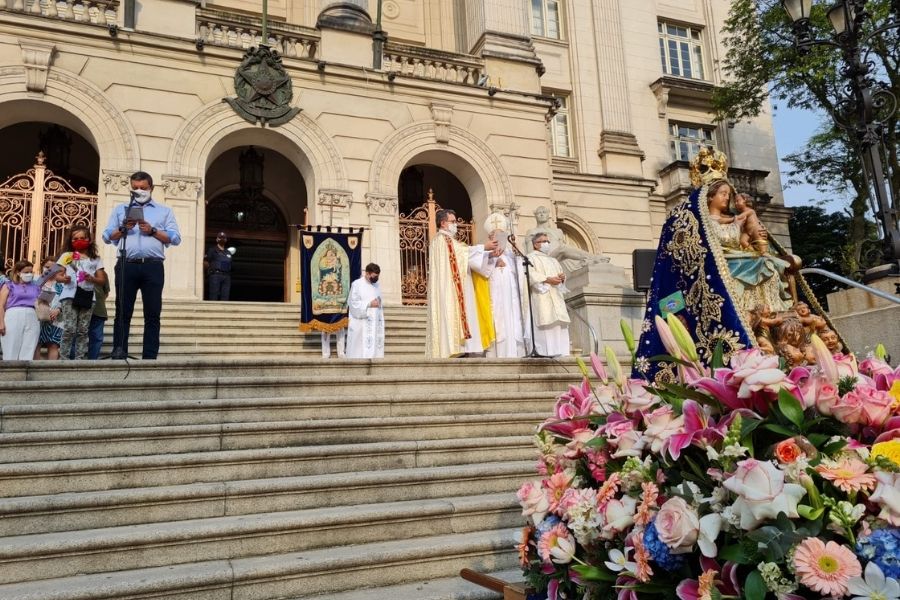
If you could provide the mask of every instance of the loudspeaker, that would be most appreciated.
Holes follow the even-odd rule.
[[[651,279],[655,263],[656,253],[656,249],[635,249],[633,252],[633,282],[635,291],[645,292],[649,290],[651,286]]]

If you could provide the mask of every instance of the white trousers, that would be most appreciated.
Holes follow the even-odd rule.
[[[346,329],[341,329],[337,331],[336,348],[338,357],[342,359],[345,355],[345,343]],[[331,333],[321,332],[321,338],[322,358],[330,358],[331,354],[330,343]]]
[[[33,360],[40,333],[40,325],[35,310],[30,307],[16,307],[6,310],[5,314],[6,334],[0,337],[0,346],[2,350],[4,361],[19,360]]]

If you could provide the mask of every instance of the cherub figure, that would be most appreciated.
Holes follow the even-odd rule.
[[[758,218],[756,212],[753,207],[753,202],[751,196],[745,193],[739,193],[735,196],[734,203],[737,215],[735,219],[740,223],[741,229],[740,244],[743,249],[752,249],[762,254],[768,252],[768,239],[766,230]]]
[[[827,326],[825,319],[812,313],[807,303],[802,301],[797,301],[792,308],[809,335],[825,330]]]
[[[815,357],[812,351],[812,347],[806,342],[806,332],[798,317],[790,316],[783,320],[783,323],[779,326],[777,336],[777,350],[785,359],[791,367],[799,366],[805,363],[815,364]]]
[[[756,306],[750,313],[750,320],[752,329],[757,337],[764,337],[769,339],[773,339],[772,328],[782,325],[784,321],[783,317],[773,312],[768,305],[761,304]]]
[[[836,332],[826,327],[818,333],[819,336],[829,351],[833,354],[843,353],[844,349],[842,344]]]

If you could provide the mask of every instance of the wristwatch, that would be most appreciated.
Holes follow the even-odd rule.
[[[158,231],[157,228],[153,227],[152,227],[150,231],[150,235],[153,236],[155,236],[156,235]]]

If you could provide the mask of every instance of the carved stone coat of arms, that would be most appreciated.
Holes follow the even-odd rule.
[[[277,52],[262,44],[259,48],[249,48],[235,74],[234,85],[237,97],[224,99],[242,118],[254,124],[258,122],[272,126],[284,124],[295,116],[301,109],[290,106],[293,95],[291,79],[284,69],[281,58]]]

